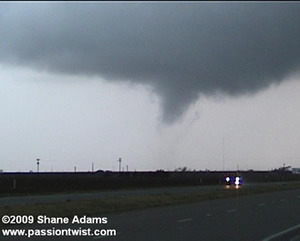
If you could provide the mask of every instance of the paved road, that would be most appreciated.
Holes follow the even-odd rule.
[[[104,237],[58,238],[58,240],[69,240],[92,241],[96,240],[137,241],[223,241],[225,240],[236,241],[299,241],[300,233],[300,190],[292,190],[249,196],[203,202],[165,207],[155,208],[142,211],[137,211],[108,216],[109,222],[107,225],[95,225],[94,228],[117,229],[117,237]],[[54,240],[54,238],[45,238],[38,237],[29,239],[34,241],[41,240]],[[2,238],[11,241],[27,239],[13,238]],[[74,225],[65,227],[79,228]]]
[[[175,240],[173,241],[188,240],[210,240],[214,241],[221,240],[241,241],[270,240],[290,240],[300,234],[300,228],[294,230],[290,228],[299,226],[300,222],[300,190],[295,191],[289,191],[272,193],[231,199],[219,200],[194,204],[138,212],[111,218],[111,225],[114,225],[121,234],[115,239],[119,241],[129,240],[134,241],[142,240],[149,241]],[[280,233],[284,234],[280,237],[275,235]],[[287,234],[283,232],[289,229],[291,229]],[[268,239],[273,235],[275,239]]]

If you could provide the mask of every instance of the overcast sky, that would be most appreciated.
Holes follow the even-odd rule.
[[[253,169],[266,170],[279,167],[285,164],[300,168],[300,47],[300,4],[296,2],[286,3],[276,2],[272,3],[168,2],[162,3],[114,2],[110,3],[92,2],[48,2],[6,3],[0,2],[0,169],[7,171],[23,171],[36,170],[36,158],[41,158],[41,171],[72,171],[75,165],[79,171],[91,170],[92,162],[96,169],[118,170],[118,158],[122,156],[124,169],[128,164],[129,170],[171,170],[184,166],[198,170],[223,170],[223,153],[225,169]]]

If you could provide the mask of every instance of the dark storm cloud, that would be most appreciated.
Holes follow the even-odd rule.
[[[182,115],[189,105],[202,95],[213,94],[217,92],[233,95],[254,92],[271,84],[282,81],[286,75],[299,69],[300,55],[300,3],[295,3],[178,3],[82,3],[22,3],[0,4],[0,29],[1,33],[0,46],[0,61],[69,74],[99,75],[113,81],[122,80],[151,85],[161,97],[164,121],[172,122]]]

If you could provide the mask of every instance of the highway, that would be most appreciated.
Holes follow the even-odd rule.
[[[130,241],[220,241],[226,240],[235,241],[300,241],[300,190],[290,190],[256,195],[217,200],[155,208],[139,211],[134,211],[111,215],[108,215],[108,224],[94,225],[94,228],[109,229],[113,229],[117,230],[117,237],[90,237],[72,238],[34,237],[29,239],[34,241],[41,240],[80,240],[84,241],[103,240]],[[14,237],[4,238],[0,239],[12,241],[26,240],[19,237]],[[81,225],[60,225],[64,228],[68,227],[77,228]],[[35,226],[35,228],[46,228],[42,226]],[[51,224],[45,227],[52,228]]]
[[[140,240],[151,241],[155,241],[172,240],[176,241],[185,240],[209,240],[213,241],[222,240],[240,241],[269,240],[291,240],[300,234],[300,190],[287,191],[271,193],[237,198],[212,201],[186,205],[180,205],[173,207],[161,208],[144,211],[125,214],[111,218],[111,225],[117,228],[120,233],[116,240],[123,241],[127,240],[136,241]],[[280,236],[275,236],[298,225],[299,227],[288,232]]]

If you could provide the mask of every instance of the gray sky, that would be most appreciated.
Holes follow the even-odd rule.
[[[117,169],[117,159],[122,156],[124,166],[128,165],[130,170],[143,170],[170,169],[186,166],[192,169],[222,170],[223,136],[225,141],[225,167],[234,170],[238,164],[241,169],[271,169],[285,164],[300,167],[300,96],[299,68],[300,60],[300,3],[199,3],[195,2],[137,3],[47,2],[42,3],[0,3],[0,117],[0,151],[1,169],[21,171],[35,170],[35,158],[41,158],[41,170],[72,170],[75,165],[78,170],[90,170],[92,161],[97,169]]]

